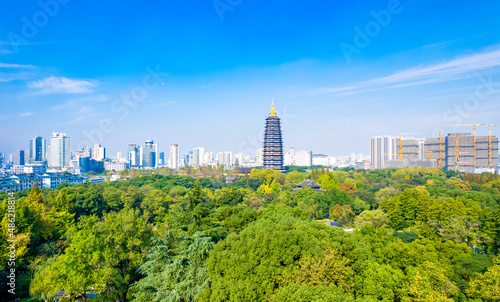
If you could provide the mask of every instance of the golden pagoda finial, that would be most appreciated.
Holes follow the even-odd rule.
[[[276,111],[274,105],[274,98],[272,101],[272,106],[270,114],[270,116],[277,116]]]

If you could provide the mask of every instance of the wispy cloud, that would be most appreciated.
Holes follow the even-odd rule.
[[[16,64],[4,63],[0,62],[0,68],[15,68],[30,69],[35,68],[37,67],[32,65]]]
[[[452,81],[476,77],[478,72],[500,67],[500,49],[489,51],[461,57],[449,61],[428,66],[420,66],[404,70],[385,77],[381,77],[362,82],[355,85],[350,85],[346,87],[318,88],[313,92],[326,93],[333,93],[343,95],[349,95],[368,92],[377,90],[425,85],[442,82]]]
[[[34,114],[33,112],[25,112],[21,114],[20,113],[20,117],[25,117],[30,116]]]
[[[33,76],[34,75],[30,72],[24,72],[8,73],[0,72],[0,82],[8,82],[18,80],[26,80],[29,78]]]
[[[47,94],[52,93],[64,93],[68,94],[83,93],[88,93],[93,91],[93,87],[95,87],[97,83],[84,80],[75,80],[64,77],[58,77],[50,76],[50,77],[40,80],[27,83],[29,88],[39,89],[39,93]]]

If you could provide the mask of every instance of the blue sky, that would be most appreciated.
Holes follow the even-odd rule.
[[[285,146],[333,155],[369,152],[369,136],[419,131],[419,137],[430,137],[440,130],[447,132],[471,132],[469,128],[446,127],[458,123],[498,123],[500,108],[500,2],[436,1],[292,1],[205,0],[185,1],[78,1],[74,0],[26,1],[0,0],[0,152],[11,153],[16,149],[27,149],[29,139],[35,134],[49,139],[53,131],[64,132],[72,137],[72,150],[99,141],[113,157],[117,151],[125,152],[127,143],[143,144],[148,137],[159,143],[162,151],[168,152],[168,144],[179,143],[183,154],[193,147],[203,146],[210,151],[254,152],[259,145],[273,96],[282,121]],[[487,134],[487,128],[479,128],[478,134]],[[497,127],[493,134],[500,135]]]

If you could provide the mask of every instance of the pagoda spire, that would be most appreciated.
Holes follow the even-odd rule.
[[[274,98],[272,101],[272,106],[270,114],[270,116],[277,116],[274,104]]]

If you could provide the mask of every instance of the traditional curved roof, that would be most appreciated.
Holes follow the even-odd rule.
[[[312,180],[305,180],[299,184],[295,184],[299,187],[304,187],[319,188],[323,186],[316,183]]]

